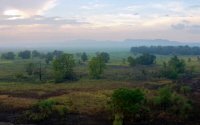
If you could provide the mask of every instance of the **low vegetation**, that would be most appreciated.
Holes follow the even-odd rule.
[[[200,64],[198,56],[179,56],[153,55],[156,53],[145,51],[149,47],[139,47],[131,49],[135,54],[125,52],[124,53],[109,53],[105,52],[89,53],[84,52],[80,53],[68,53],[56,50],[51,52],[40,52],[36,50],[28,50],[17,52],[4,52],[1,54],[0,67],[0,110],[6,117],[10,118],[6,113],[16,111],[17,116],[13,121],[17,123],[28,123],[47,124],[49,121],[52,125],[62,121],[62,124],[68,124],[77,115],[76,122],[82,118],[93,120],[100,120],[113,125],[146,124],[159,124],[161,120],[169,124],[185,124],[193,125],[198,124],[199,117],[199,91],[200,87],[199,82],[200,70],[199,68]],[[181,47],[172,47],[177,53],[181,51]],[[158,47],[151,47],[151,50],[157,51]],[[142,53],[137,49],[142,48]],[[189,47],[183,47],[185,49]]]

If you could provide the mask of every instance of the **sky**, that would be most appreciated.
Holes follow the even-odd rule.
[[[128,39],[165,39],[186,42],[200,42],[200,0],[0,0],[0,43],[18,44],[23,43],[42,43],[40,42],[48,43],[62,41],[66,41],[87,39],[100,41],[105,40],[118,41]]]

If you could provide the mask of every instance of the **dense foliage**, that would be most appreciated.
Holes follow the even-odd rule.
[[[75,65],[75,62],[73,56],[70,54],[64,54],[60,56],[55,59],[53,63],[53,67],[54,71],[55,79],[56,82],[62,82],[64,80],[70,80],[74,79],[74,74],[73,69]]]
[[[143,92],[139,89],[135,89],[131,90],[132,89],[126,89],[122,88],[122,89],[115,90],[111,98],[112,104],[112,108],[116,111],[114,112],[130,113],[135,113],[139,111],[145,99],[145,96]]]
[[[22,58],[23,59],[30,59],[31,57],[31,51],[27,50],[23,51],[22,51],[18,53],[18,56]]]
[[[82,52],[81,59],[84,63],[85,62],[88,60],[88,57],[86,53],[84,52],[83,54]]]
[[[126,89],[123,88],[115,90],[113,94],[112,93],[111,102],[111,107],[113,110],[115,114],[115,119],[113,125],[123,125],[123,121],[124,117],[131,115],[135,115],[140,112],[143,107],[143,106],[145,99],[145,94],[141,91],[143,90],[137,89]]]
[[[97,56],[101,57],[105,63],[108,63],[110,59],[110,55],[109,54],[105,52],[100,52],[102,53],[98,53]]]
[[[89,73],[91,78],[95,79],[99,79],[104,71],[104,70],[106,66],[104,59],[100,56],[96,56],[98,57],[93,57],[89,63]]]
[[[184,73],[186,69],[184,60],[179,59],[177,56],[175,56],[171,58],[168,62],[169,63],[165,63],[164,61],[163,66],[163,75],[171,79],[175,79],[178,78],[179,75]]]
[[[8,53],[3,53],[1,56],[2,59],[12,60],[15,59],[15,53],[13,52],[6,52]]]
[[[166,55],[172,55],[170,54],[179,55],[200,55],[200,47],[196,47],[184,46],[151,46],[149,47],[145,46],[141,46],[139,47],[132,47],[131,50],[132,53],[149,53],[153,54]]]
[[[63,117],[67,112],[68,111],[66,106],[64,105],[59,104],[59,103],[54,100],[50,99],[46,100],[40,101],[31,107],[31,110],[27,110],[29,111],[25,112],[25,116],[28,120],[37,122],[42,121],[51,117],[55,117],[55,116],[59,117]]]
[[[145,65],[150,65],[155,63],[156,57],[156,56],[149,54],[145,53],[140,56],[134,59],[134,58],[130,56],[131,57],[127,57],[129,58],[127,59],[130,66],[134,67],[136,64]]]

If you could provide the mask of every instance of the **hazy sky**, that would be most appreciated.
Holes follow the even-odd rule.
[[[158,38],[182,41],[200,41],[200,0],[0,0],[0,42],[18,43],[29,42],[43,42],[66,41],[77,39],[111,40],[121,40],[129,38],[138,39],[151,39]]]

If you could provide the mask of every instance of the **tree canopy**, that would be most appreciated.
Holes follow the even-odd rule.
[[[57,82],[62,82],[64,80],[72,80],[74,78],[74,74],[73,69],[75,65],[75,61],[73,57],[73,55],[69,54],[64,54],[56,58],[53,62],[53,66],[55,78],[56,83]]]
[[[149,46],[151,47],[145,46],[141,46],[139,47],[132,47],[131,50],[132,53],[149,53],[153,54],[166,55],[200,55],[200,47],[194,46],[196,47],[184,46]]]
[[[96,56],[98,57],[93,57],[89,63],[89,73],[91,78],[97,79],[101,77],[102,73],[103,73],[106,66],[106,65],[102,57],[100,56]]]

